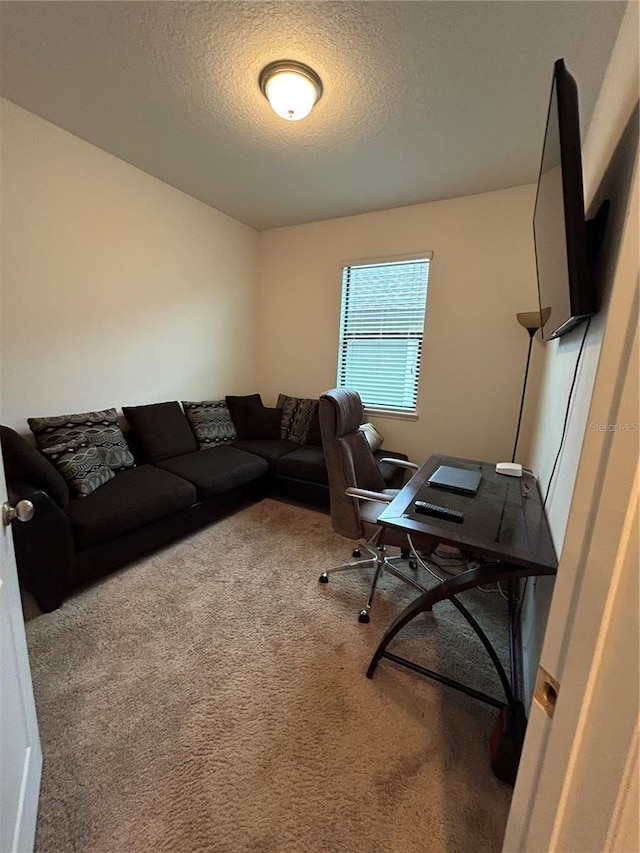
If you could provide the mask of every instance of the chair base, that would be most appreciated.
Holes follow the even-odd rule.
[[[409,562],[410,568],[416,568],[416,562],[409,559],[406,551],[402,552],[400,556],[387,556],[385,545],[376,543],[379,533],[367,543],[353,549],[353,556],[360,556],[362,551],[368,552],[370,556],[363,559],[356,559],[327,569],[319,576],[319,582],[325,584],[329,582],[329,575],[338,572],[373,568],[374,574],[366,604],[360,611],[358,617],[359,622],[365,624],[370,621],[370,612],[378,582],[383,572],[389,573],[421,592],[425,592],[426,588],[409,575],[399,569],[396,564]],[[375,544],[375,548],[371,546]]]

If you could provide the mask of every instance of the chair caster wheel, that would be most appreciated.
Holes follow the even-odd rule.
[[[370,622],[370,617],[368,612],[366,609],[362,609],[364,610],[361,610],[358,617],[358,621],[365,624]]]
[[[417,568],[417,564],[416,560],[412,559],[410,560],[409,561],[409,566],[412,570],[416,570]]]
[[[329,582],[329,578],[327,573],[325,572],[320,575],[319,579],[319,583],[323,583],[326,584]]]
[[[355,548],[352,552],[352,556],[355,558],[359,558],[361,555],[361,551],[359,548]]]

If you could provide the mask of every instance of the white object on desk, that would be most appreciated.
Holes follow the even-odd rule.
[[[500,462],[496,464],[496,473],[514,477],[522,477],[522,465],[517,463],[509,462]]]

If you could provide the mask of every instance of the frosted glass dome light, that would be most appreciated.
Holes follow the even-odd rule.
[[[259,78],[260,87],[275,113],[287,121],[298,121],[308,116],[315,104],[322,95],[322,84],[318,75],[309,67],[293,61],[279,61],[267,65],[262,71]]]

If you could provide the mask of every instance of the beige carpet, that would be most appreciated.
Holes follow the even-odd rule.
[[[44,757],[37,851],[52,853],[68,851],[185,851],[326,853],[500,850],[512,790],[492,777],[487,744],[496,711],[383,660],[373,681],[363,675],[383,630],[414,594],[393,578],[386,579],[368,626],[357,624],[357,614],[368,586],[368,577],[354,573],[337,574],[326,587],[316,582],[320,570],[349,556],[349,543],[332,532],[328,516],[267,499],[78,593],[59,610],[26,623]],[[396,646],[425,663],[472,680],[478,688],[501,695],[484,653],[450,604],[416,620]],[[503,624],[504,600],[477,592],[468,602],[485,626]]]

